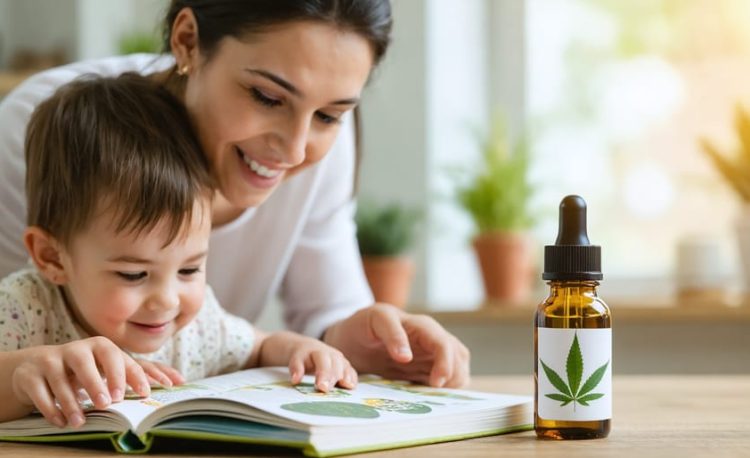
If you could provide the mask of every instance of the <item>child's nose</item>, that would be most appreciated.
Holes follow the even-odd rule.
[[[165,286],[160,288],[152,294],[149,302],[152,307],[157,308],[175,308],[179,306],[180,300],[177,289],[171,286]]]

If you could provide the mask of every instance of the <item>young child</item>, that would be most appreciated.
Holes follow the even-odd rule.
[[[128,74],[115,78],[92,77],[67,84],[34,111],[26,136],[28,226],[23,239],[35,267],[16,272],[0,282],[0,422],[20,418],[36,408],[54,425],[79,427],[85,421],[78,396],[82,389],[98,409],[123,399],[127,385],[143,397],[149,394],[150,381],[167,385],[258,365],[288,365],[293,383],[298,383],[306,372],[315,372],[317,388],[325,392],[337,384],[350,389],[356,384],[357,374],[339,351],[314,339],[287,332],[263,334],[246,321],[224,312],[205,283],[205,264],[211,227],[212,182],[200,146],[184,123],[190,123],[184,108],[164,89],[138,75]]]

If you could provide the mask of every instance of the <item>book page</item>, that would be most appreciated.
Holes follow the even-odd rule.
[[[255,369],[201,380],[169,388],[153,388],[150,396],[145,399],[140,397],[129,390],[124,400],[113,404],[104,410],[97,410],[83,390],[79,394],[86,417],[86,422],[82,427],[76,428],[69,427],[59,428],[49,423],[40,414],[33,414],[18,420],[0,423],[0,436],[29,436],[53,434],[82,433],[93,431],[102,431],[123,432],[128,429],[136,431],[143,421],[151,415],[158,416],[158,412],[165,407],[176,404],[182,401],[216,396],[233,390],[240,389],[249,384],[265,384],[290,379],[286,369]]]
[[[291,385],[287,367],[251,369],[200,380],[177,387],[155,390],[149,398],[127,401],[113,405],[110,409],[120,412],[131,420],[134,430],[138,430],[140,423],[146,430],[168,415],[172,418],[177,411],[190,415],[225,413],[236,417],[244,412],[247,419],[303,429],[310,426],[372,424],[413,420],[441,415],[454,416],[487,410],[500,409],[530,402],[528,397],[429,387],[411,384],[407,382],[386,380],[376,376],[362,376],[356,390],[335,388],[324,394],[314,389],[314,376],[305,376],[299,385]],[[293,422],[274,420],[263,412]],[[239,404],[254,408],[243,411]],[[236,405],[228,405],[225,401],[230,401]]]
[[[215,392],[212,397],[244,404],[304,425],[346,425],[362,423],[377,423],[410,420],[441,415],[455,415],[493,409],[499,409],[530,402],[530,397],[495,394],[461,390],[434,388],[397,381],[390,381],[374,376],[363,376],[355,390],[335,388],[327,393],[317,392],[314,387],[314,376],[305,376],[301,384],[291,385],[286,368],[262,368],[249,370],[201,381],[203,385],[211,387]]]
[[[348,390],[336,388],[324,394],[314,389],[312,377],[305,377],[300,385],[294,386],[287,382],[281,382],[270,385],[250,387],[231,393],[232,399],[249,404],[273,414],[311,425],[343,425],[357,423],[381,423],[395,421],[413,420],[440,415],[453,415],[487,409],[497,409],[527,402],[527,397],[425,387],[404,382],[386,380],[375,377],[363,377],[355,390]]]
[[[113,404],[106,410],[120,413],[130,421],[132,431],[137,430],[140,425],[149,415],[158,416],[158,411],[165,407],[189,400],[200,398],[216,397],[228,392],[241,389],[249,384],[256,384],[261,385],[290,379],[287,369],[274,368],[270,369],[259,368],[199,380],[168,388],[153,388],[150,396],[146,398],[140,398],[136,396],[127,396],[125,401]]]

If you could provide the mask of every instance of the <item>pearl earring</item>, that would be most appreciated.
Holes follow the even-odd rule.
[[[178,75],[183,76],[187,75],[190,71],[190,67],[189,65],[185,65],[183,66],[178,68],[177,73]]]

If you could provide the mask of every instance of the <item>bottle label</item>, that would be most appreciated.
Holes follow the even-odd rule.
[[[611,370],[611,329],[574,329],[538,328],[537,412],[540,418],[547,420],[570,421],[593,421],[611,419],[612,415]]]

